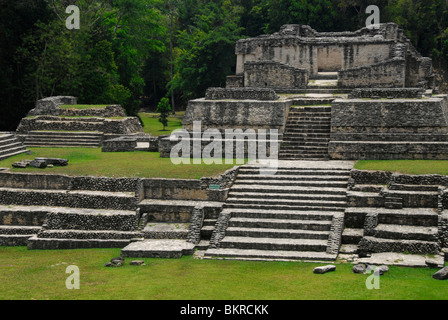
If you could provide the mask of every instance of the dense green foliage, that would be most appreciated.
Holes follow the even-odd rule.
[[[236,40],[278,31],[281,25],[289,23],[307,24],[319,31],[334,31],[355,30],[365,26],[367,5],[377,5],[381,10],[381,22],[393,21],[401,25],[418,50],[435,59],[437,66],[445,65],[448,57],[448,6],[446,0],[201,0],[0,0],[0,130],[14,130],[22,117],[33,107],[36,100],[50,95],[72,95],[78,97],[79,104],[121,103],[129,115],[135,115],[141,107],[150,107],[153,111],[162,97],[168,97],[173,111],[183,109],[189,99],[203,96],[207,87],[224,85],[226,76],[234,72],[236,62],[234,50]],[[69,30],[65,27],[66,19],[71,15],[65,12],[68,5],[77,5],[80,10],[80,30]]]

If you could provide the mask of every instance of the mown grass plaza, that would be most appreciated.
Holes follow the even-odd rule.
[[[310,1],[269,0],[235,1],[170,0],[76,1],[20,0],[14,3],[0,3],[0,44],[1,69],[0,120],[0,300],[153,300],[147,310],[169,307],[156,301],[175,302],[165,315],[207,317],[255,315],[281,318],[280,311],[294,313],[301,307],[295,301],[328,300],[448,300],[448,19],[447,1],[376,1],[372,3],[322,0]]]

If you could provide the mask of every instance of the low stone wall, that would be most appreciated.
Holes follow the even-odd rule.
[[[382,171],[374,171],[360,170],[352,169],[350,173],[350,176],[353,180],[355,184],[366,184],[385,185],[389,184],[391,180],[392,174],[393,176],[392,172]]]
[[[137,138],[129,137],[118,137],[120,138],[116,138],[108,140],[103,141],[102,153],[103,152],[126,152],[135,151],[135,150],[137,146]]]
[[[68,176],[62,175],[56,175],[29,173],[13,173],[8,171],[6,172],[0,172],[0,187],[5,188],[25,189],[48,190],[70,190],[73,178]]]
[[[226,81],[226,88],[240,88],[244,87],[244,76],[237,75],[233,75],[231,76],[227,76]]]
[[[228,100],[226,99],[235,100],[255,100],[270,101],[274,101],[279,99],[279,97],[273,89],[263,88],[234,88],[230,89],[226,88],[209,88],[206,92],[205,99],[210,100]]]
[[[405,77],[406,65],[406,59],[394,59],[388,61],[367,66],[360,67],[339,71],[338,78],[338,87],[349,88],[374,87],[380,87],[391,88],[389,87],[403,88],[405,85],[406,75]]]
[[[286,88],[306,88],[307,86],[309,77],[307,69],[296,68],[289,65],[270,60],[266,61],[247,61],[244,65],[244,87],[253,87]]]
[[[127,117],[123,109],[120,105],[111,105],[104,108],[79,109],[72,109],[68,108],[60,109],[58,114],[59,116],[80,117],[84,116],[103,117]]]
[[[25,133],[32,131],[93,131],[111,134],[129,134],[143,132],[143,129],[137,117],[131,117],[115,119],[109,119],[93,117],[83,118],[71,118],[52,116],[45,115],[47,116],[40,116],[25,118],[21,121],[16,132]]]
[[[379,99],[383,98],[394,99],[418,99],[422,98],[422,97],[425,92],[425,90],[421,88],[358,88],[353,90],[349,96],[349,99]]]

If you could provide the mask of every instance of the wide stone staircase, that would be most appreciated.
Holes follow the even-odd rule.
[[[341,239],[346,201],[347,184],[352,163],[337,162],[333,163],[327,162],[323,165],[316,162],[299,161],[295,162],[281,161],[278,170],[269,172],[268,168],[260,172],[260,167],[256,165],[247,165],[241,168],[218,220],[210,242],[210,247],[205,253],[205,258],[219,258],[269,260],[336,260]]]
[[[99,132],[80,132],[74,131],[70,132],[64,131],[31,131],[26,135],[25,142],[26,147],[90,147],[94,148],[102,146],[103,133]]]
[[[331,123],[331,106],[307,106],[305,107],[292,107],[287,120],[285,131],[279,154],[279,159],[286,160],[329,160],[328,147],[330,139]]]
[[[6,133],[1,133],[0,131],[0,161],[6,159],[10,157],[24,153],[28,151],[22,143],[12,134]]]

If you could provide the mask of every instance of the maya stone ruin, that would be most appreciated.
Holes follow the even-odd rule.
[[[257,134],[255,149],[268,145],[268,157],[279,157],[278,166],[273,174],[259,174],[262,164],[254,162],[233,168],[219,177],[196,180],[74,177],[46,175],[14,174],[7,170],[1,171],[0,211],[5,233],[0,237],[5,245],[27,245],[31,249],[120,247],[124,257],[179,257],[199,250],[203,258],[334,261],[338,258],[354,261],[366,261],[374,255],[411,253],[423,257],[415,265],[425,265],[425,257],[431,255],[442,266],[448,252],[448,187],[448,177],[435,175],[416,176],[377,171],[353,170],[354,160],[440,159],[448,161],[448,95],[438,94],[431,59],[420,56],[397,24],[387,23],[376,29],[366,28],[353,32],[318,32],[305,25],[285,25],[276,33],[238,41],[236,45],[236,75],[228,76],[226,88],[209,88],[204,98],[189,101],[183,124],[192,158],[196,147],[206,148],[208,141],[200,139],[207,130],[224,133],[228,130],[251,130]],[[139,138],[149,141],[135,120],[120,115],[120,119],[105,119],[106,115],[97,115],[97,119],[69,121],[43,106],[21,123],[16,135],[26,144],[41,130],[53,131],[72,126],[72,130],[97,131],[110,134],[108,147],[122,151],[135,149]],[[170,157],[178,141],[169,137],[161,137],[155,147],[162,157]],[[232,137],[224,136],[216,141],[224,150],[229,141],[236,152]],[[242,143],[243,155],[248,156],[248,141]]]

